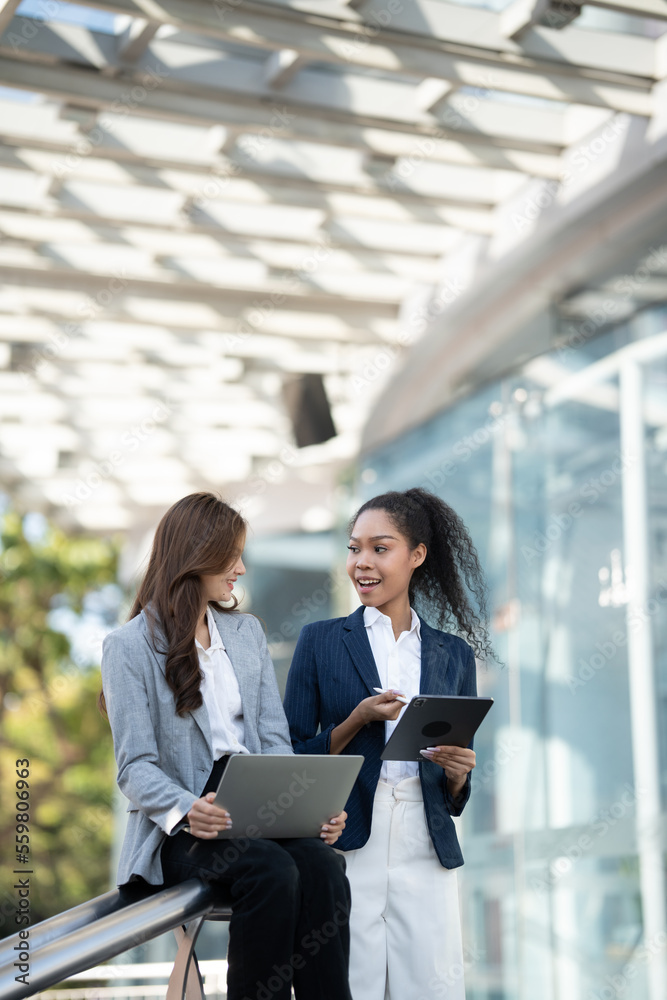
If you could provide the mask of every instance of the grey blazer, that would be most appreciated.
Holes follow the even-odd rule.
[[[124,884],[139,875],[152,885],[164,882],[159,852],[167,835],[176,833],[184,824],[184,817],[201,794],[213,765],[209,718],[205,705],[181,717],[176,713],[174,697],[165,677],[165,654],[157,651],[152,641],[144,612],[107,636],[103,644],[102,673],[104,695],[113,738],[120,790],[129,799],[127,828],[119,862],[118,885]],[[212,612],[238,681],[243,708],[246,746],[251,753],[293,753],[291,742],[264,633],[258,620],[250,614]]]

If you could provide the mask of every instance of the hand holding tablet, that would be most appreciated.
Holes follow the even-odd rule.
[[[425,759],[422,750],[432,751],[438,746],[467,747],[477,729],[493,703],[493,699],[487,697],[459,696],[418,695],[411,700],[394,731],[387,742],[381,756],[383,760],[419,761]]]

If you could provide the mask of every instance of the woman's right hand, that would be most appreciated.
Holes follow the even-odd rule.
[[[402,692],[392,689],[381,694],[364,699],[357,706],[355,711],[363,725],[373,721],[393,721],[397,719],[406,702],[396,699],[399,695],[403,698]]]
[[[332,730],[330,740],[330,753],[339,754],[366,724],[375,721],[393,721],[397,719],[406,701],[399,701],[397,695],[403,697],[401,692],[392,689],[375,696],[369,697],[361,701],[344,721]]]
[[[194,836],[203,839],[214,839],[220,831],[230,829],[232,825],[231,817],[227,811],[214,804],[215,792],[210,792],[205,796],[195,801],[187,815],[189,826],[189,832]]]

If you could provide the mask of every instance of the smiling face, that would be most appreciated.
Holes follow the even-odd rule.
[[[422,543],[412,550],[408,541],[397,529],[386,511],[370,509],[360,513],[353,527],[348,548],[347,570],[363,605],[376,608],[393,619],[395,615],[404,615],[409,607],[408,590],[413,571],[423,563],[426,556],[426,546]]]
[[[241,539],[238,554],[230,565],[219,574],[202,574],[200,577],[202,589],[202,596],[205,604],[211,601],[225,603],[231,601],[234,584],[239,576],[243,576],[247,572],[242,559],[244,539]]]

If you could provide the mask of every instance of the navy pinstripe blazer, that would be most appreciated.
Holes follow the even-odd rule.
[[[361,700],[375,694],[373,688],[381,685],[363,619],[364,607],[359,607],[351,616],[306,625],[301,631],[288,676],[284,704],[294,748],[297,753],[329,754],[331,731],[347,718]],[[475,659],[471,647],[459,637],[433,629],[420,619],[422,646],[420,693],[476,695]],[[384,721],[368,723],[346,746],[342,753],[363,755],[365,760],[346,806],[348,817],[346,828],[336,847],[346,851],[364,846],[370,835],[373,800],[380,774],[385,731]],[[427,822],[432,841],[441,864],[448,869],[464,864],[452,817],[460,814],[470,794],[470,774],[460,796],[455,801],[448,790],[444,770],[433,762],[424,760],[418,764]]]

